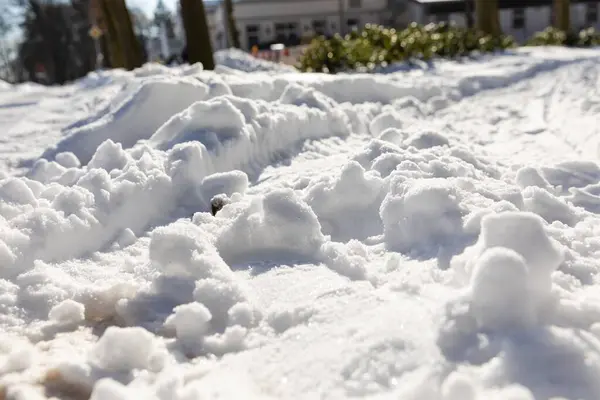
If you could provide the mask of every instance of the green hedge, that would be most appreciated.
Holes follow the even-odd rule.
[[[425,26],[414,23],[405,29],[398,31],[380,26],[367,24],[362,31],[355,31],[343,37],[337,35],[330,39],[320,37],[313,39],[296,66],[302,71],[332,73],[343,71],[371,71],[377,67],[408,60],[430,60],[437,57],[450,58],[460,57],[475,53],[488,53],[516,47],[516,43],[512,37],[503,35],[498,37],[493,37],[472,29],[459,27],[450,23],[429,24]],[[583,30],[579,35],[568,35],[552,28],[536,34],[527,45],[559,45],[590,46],[599,44],[600,36],[592,29]]]
[[[536,34],[525,44],[529,46],[560,46],[583,47],[600,46],[600,34],[593,28],[584,29],[577,34],[564,32],[555,28],[550,27]]]

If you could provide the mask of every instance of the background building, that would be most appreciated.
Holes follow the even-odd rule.
[[[535,33],[543,30],[552,24],[553,16],[552,10],[553,0],[499,0],[501,30],[505,33],[512,35],[518,41],[523,41],[529,38]],[[408,9],[409,19],[422,24],[441,21],[453,21],[462,26],[466,25],[466,0],[409,0]],[[571,19],[573,29],[578,30],[585,27],[593,27],[600,28],[599,11],[600,0],[571,0]]]
[[[299,44],[303,37],[311,37],[317,34],[329,36],[339,32],[346,33],[355,27],[359,28],[368,23],[386,24],[395,23],[408,23],[406,19],[402,19],[402,14],[406,9],[407,0],[239,0],[234,3],[234,13],[240,36],[240,41],[242,48],[248,50],[255,45],[261,48],[265,48],[274,43],[281,43],[291,46]],[[216,26],[217,31],[215,35],[217,48],[227,47],[226,16],[224,7],[221,3],[216,11],[216,20],[220,21]]]

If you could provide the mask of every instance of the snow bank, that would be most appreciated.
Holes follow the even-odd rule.
[[[256,58],[246,52],[233,48],[229,49],[216,51],[214,55],[217,70],[223,71],[218,67],[225,67],[225,68],[248,73],[256,71],[277,73],[286,72],[296,72],[295,68],[291,66],[276,63]]]
[[[81,163],[87,164],[90,160],[99,146],[108,139],[120,144],[125,148],[131,147],[140,140],[149,138],[156,130],[174,114],[183,110],[193,103],[206,98],[209,93],[209,88],[196,80],[181,80],[151,81],[144,82],[134,89],[126,88],[123,90],[130,93],[116,109],[86,125],[64,132],[65,138],[52,149],[48,150],[41,156],[46,159],[53,160],[58,153],[69,152],[74,154]]]

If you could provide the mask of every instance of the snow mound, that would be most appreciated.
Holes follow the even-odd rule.
[[[550,322],[550,313],[554,312],[552,275],[564,260],[564,250],[556,241],[549,237],[542,218],[533,213],[509,211],[485,216],[481,222],[481,232],[477,242],[452,261],[452,267],[460,274],[467,274],[470,284],[466,294],[455,302],[450,302],[450,320],[454,320],[454,325],[449,325],[442,330],[442,348],[447,348],[451,330],[456,335],[467,335],[469,330],[478,330],[503,334],[523,330],[530,330]],[[468,319],[473,319],[473,325],[467,324]],[[469,306],[458,306],[465,301]],[[452,346],[459,345],[455,341]]]
[[[222,66],[234,70],[244,72],[260,72],[285,73],[296,72],[296,69],[291,66],[276,63],[256,58],[245,52],[238,49],[230,48],[231,49],[220,50],[214,53],[215,62],[217,66]]]
[[[55,148],[49,149],[41,156],[46,159],[53,160],[59,153],[68,152],[74,154],[81,163],[86,164],[90,161],[99,145],[109,139],[120,144],[125,148],[131,147],[140,140],[150,138],[159,127],[169,119],[172,115],[185,109],[194,102],[205,99],[208,95],[209,87],[194,79],[172,78],[168,80],[145,81],[132,91],[114,110],[90,123],[64,132],[65,138],[58,143]]]
[[[381,206],[380,217],[383,222],[385,239],[388,248],[403,252],[426,252],[435,250],[437,246],[444,246],[452,242],[454,238],[461,235],[463,228],[462,218],[465,213],[460,203],[460,193],[446,180],[438,179],[411,181],[401,177],[394,177],[391,182],[391,190],[386,196]]]
[[[228,228],[224,229],[217,240],[217,246],[221,255],[230,263],[239,263],[245,261],[278,261],[314,260],[324,240],[319,222],[312,209],[291,190],[277,190],[269,193],[261,198],[254,198],[242,209]],[[224,209],[220,214],[227,218],[228,212]]]
[[[352,161],[344,166],[339,177],[328,176],[321,180],[314,180],[306,189],[305,199],[318,217],[324,233],[330,235],[336,240],[348,240],[352,238],[363,239],[381,231],[381,221],[378,214],[379,206],[383,198],[382,194],[384,185],[383,180],[376,174],[366,171],[357,161]],[[354,215],[351,219],[347,218],[348,214]]]

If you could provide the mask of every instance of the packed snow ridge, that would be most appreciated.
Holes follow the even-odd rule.
[[[134,71],[103,71],[59,89],[26,85],[0,86],[0,307],[0,399],[119,399],[388,398],[442,400],[600,398],[600,300],[598,282],[600,247],[600,51],[544,48],[410,69],[394,66],[377,74],[306,75],[232,51],[217,53],[218,69],[205,72],[200,65],[171,68],[150,64]]]

